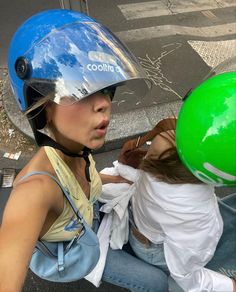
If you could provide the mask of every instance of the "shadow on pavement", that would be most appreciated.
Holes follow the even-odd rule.
[[[29,270],[22,292],[36,292],[34,291],[43,292],[62,292],[66,291],[71,292],[75,291],[90,292],[123,292],[128,291],[128,290],[106,283],[102,283],[100,287],[98,289],[89,282],[85,280],[81,280],[76,282],[66,283],[56,283],[43,280],[38,277]]]

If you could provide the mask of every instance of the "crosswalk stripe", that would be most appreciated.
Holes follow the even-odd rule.
[[[128,20],[145,18],[176,14],[181,13],[186,13],[214,9],[236,6],[235,1],[231,0],[222,0],[218,1],[214,0],[207,0],[209,1],[203,0],[194,1],[188,0],[180,0],[182,1],[177,0],[167,1],[160,0],[158,1],[142,2],[138,3],[134,3],[119,5],[118,6],[124,16]]]
[[[201,11],[202,14],[211,20],[217,22],[215,21],[219,21],[219,19],[213,12],[208,10],[203,10],[205,11]]]
[[[138,41],[152,39],[162,37],[178,35],[185,35],[199,37],[217,37],[235,35],[236,31],[236,23],[229,23],[227,24],[219,25],[203,27],[190,27],[175,25],[170,25],[156,26],[143,28],[124,31],[116,32],[116,35],[122,39],[123,41],[128,42]]]

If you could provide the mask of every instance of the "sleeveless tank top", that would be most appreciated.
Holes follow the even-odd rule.
[[[79,210],[84,219],[91,228],[93,220],[93,205],[101,194],[102,189],[102,185],[100,177],[95,167],[95,163],[91,155],[89,157],[90,163],[90,175],[91,179],[90,186],[90,195],[89,200],[86,196],[75,177],[73,173],[65,162],[61,159],[56,150],[48,146],[43,147],[56,173],[58,178],[61,183],[68,191],[74,202],[76,206]],[[72,209],[66,199],[64,197],[64,207],[62,212],[41,239],[50,242],[70,240],[76,235],[80,232],[81,226],[76,217]]]

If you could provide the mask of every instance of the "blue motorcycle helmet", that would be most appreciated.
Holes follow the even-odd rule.
[[[120,85],[129,81],[139,80],[144,80],[144,87],[143,95],[145,95],[145,89],[150,88],[150,83],[144,71],[137,60],[124,44],[105,27],[86,15],[78,12],[68,10],[59,9],[45,11],[35,15],[30,18],[20,26],[14,35],[10,44],[8,58],[9,75],[13,90],[22,111],[28,110],[29,102],[27,96],[27,90],[23,87],[30,87],[44,96],[51,95],[51,99],[58,104],[63,104],[63,99],[66,95],[72,97],[71,102],[74,102],[105,88]]]
[[[135,57],[119,39],[105,27],[93,19],[86,15],[75,11],[59,9],[44,11],[33,16],[23,23],[15,33],[11,41],[8,54],[8,66],[10,83],[15,97],[21,111],[26,112],[36,100],[46,96],[54,102],[63,106],[76,102],[98,91],[107,91],[112,97],[115,93],[116,87],[126,84],[134,91],[137,84],[143,81],[142,93],[139,85],[139,95],[145,96],[146,92],[150,89],[151,84],[141,66]],[[38,130],[43,129],[46,124],[44,109],[40,108],[28,115],[27,116],[32,127],[37,144],[41,146],[47,142],[42,142],[42,137]]]

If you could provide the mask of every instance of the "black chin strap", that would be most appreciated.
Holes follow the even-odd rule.
[[[90,165],[89,154],[91,153],[91,149],[87,148],[86,146],[83,150],[83,154],[82,156],[84,159],[86,163],[85,168],[85,175],[88,182],[91,182],[89,169]]]
[[[40,132],[34,127],[32,127],[35,138],[36,141],[39,146],[49,146],[53,148],[57,149],[61,151],[66,155],[72,157],[83,157],[86,163],[85,168],[85,175],[88,182],[91,182],[89,169],[90,165],[89,154],[92,152],[90,148],[84,147],[82,154],[71,152],[63,146],[59,144],[51,138],[48,136]]]

